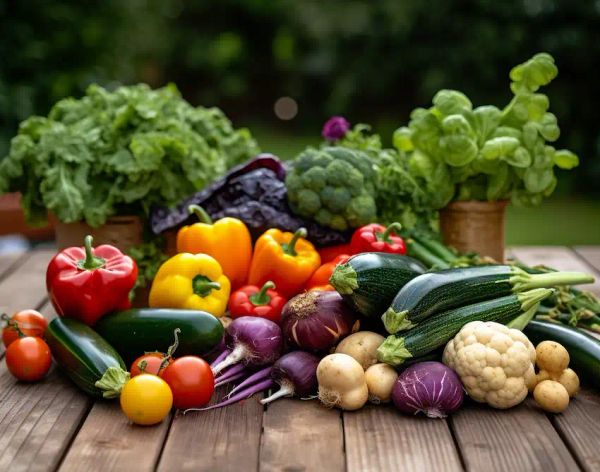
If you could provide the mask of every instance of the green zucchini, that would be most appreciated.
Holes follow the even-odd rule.
[[[449,269],[423,274],[411,280],[400,290],[387,310],[382,317],[386,330],[391,334],[411,328],[434,314],[445,310],[536,288],[547,288],[560,285],[570,285],[594,282],[594,278],[588,274],[577,272],[556,272],[537,274],[529,274],[518,267],[506,265],[491,265]]]
[[[489,300],[442,312],[432,316],[424,322],[402,334],[391,335],[382,343],[377,352],[379,361],[394,365],[401,365],[408,359],[425,355],[444,345],[457,334],[464,325],[473,321],[491,321],[506,324],[523,313],[536,310],[541,300],[552,293],[553,289],[545,289],[542,288]]]
[[[551,322],[537,321],[531,321],[527,326],[524,331],[530,340],[535,345],[545,340],[550,340],[558,342],[566,348],[569,353],[570,359],[570,367],[586,382],[600,391],[600,341],[579,329]]]
[[[55,361],[61,370],[81,389],[88,394],[97,397],[112,398],[118,396],[123,385],[129,378],[129,374],[121,357],[111,345],[90,327],[74,319],[66,318],[56,318],[50,322],[45,335]]]
[[[406,283],[427,270],[420,262],[408,256],[384,253],[362,253],[351,257],[347,262],[337,266],[330,279],[331,285],[343,296],[346,301],[360,313],[367,317],[380,317],[388,307],[398,292]]]
[[[177,356],[207,354],[220,343],[224,332],[221,322],[211,314],[202,311],[190,310],[142,308],[112,313],[100,319],[94,328],[122,355],[128,365],[145,352],[153,351],[166,352],[174,340],[174,329],[179,328]]]

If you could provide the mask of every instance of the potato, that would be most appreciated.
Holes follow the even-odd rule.
[[[560,413],[566,410],[569,404],[569,394],[567,390],[563,385],[556,381],[550,380],[544,380],[535,387],[533,394],[535,400],[543,410],[554,413]]]
[[[365,375],[369,393],[369,400],[373,403],[382,403],[389,402],[394,385],[398,377],[398,374],[393,367],[387,364],[381,363],[373,365],[366,370]]]
[[[345,410],[355,410],[360,408],[367,402],[368,396],[368,389],[363,368],[355,359],[348,355],[340,353],[336,353],[327,356],[322,359],[317,368],[317,378],[319,387],[318,396],[322,403],[329,407],[338,407]]]
[[[361,364],[364,370],[377,363],[377,348],[382,344],[385,339],[384,337],[376,333],[368,331],[361,331],[350,335],[341,341],[336,348],[335,352],[349,355]]]
[[[569,368],[564,370],[558,379],[558,382],[564,386],[568,393],[570,397],[574,396],[578,393],[580,385],[579,379],[576,373],[571,369]]]
[[[568,352],[561,344],[553,341],[542,341],[536,348],[536,363],[541,370],[546,370],[552,373],[560,373],[565,370],[568,366],[570,359]]]

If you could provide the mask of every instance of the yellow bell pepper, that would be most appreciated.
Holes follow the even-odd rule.
[[[209,255],[201,254],[180,253],[172,257],[162,264],[157,273],[151,288],[149,298],[149,307],[156,307],[202,310],[220,318],[225,312],[231,288],[229,280],[224,274],[218,261]]]
[[[305,284],[320,265],[320,255],[312,244],[305,239],[307,235],[306,229],[300,228],[295,233],[283,232],[278,229],[269,229],[256,241],[248,282],[251,285],[261,286],[269,280],[274,282],[279,292],[289,298],[297,294],[303,290]]]
[[[196,205],[189,205],[189,212],[196,214],[200,222],[187,226],[182,227],[179,231],[177,237],[177,252],[187,252],[195,254],[202,253],[212,256],[219,262],[225,275],[229,278],[233,291],[246,283],[252,255],[252,243],[249,231],[245,224],[240,219],[225,217],[213,223],[207,212],[202,208]]]

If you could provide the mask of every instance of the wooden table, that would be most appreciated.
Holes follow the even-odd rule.
[[[16,382],[0,362],[0,471],[48,470],[75,471],[176,471],[180,470],[209,471],[405,471],[479,470],[492,471],[548,471],[600,470],[600,396],[585,388],[563,415],[544,414],[529,400],[520,406],[507,411],[500,411],[469,403],[448,420],[435,420],[401,415],[389,406],[368,406],[357,412],[344,413],[324,408],[316,401],[280,400],[265,408],[259,404],[257,396],[236,405],[213,411],[184,415],[177,413],[156,427],[137,427],[128,423],[115,402],[91,401],[57,371],[52,371],[45,381],[30,385]],[[36,307],[49,317],[54,316],[45,294],[44,273],[53,250],[36,250],[25,254],[0,257],[0,312]],[[531,247],[510,249],[513,254],[529,264],[542,263],[561,269],[589,271],[600,278],[600,247]],[[600,282],[586,287],[600,294]]]

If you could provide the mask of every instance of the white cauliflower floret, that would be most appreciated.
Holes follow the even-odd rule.
[[[521,331],[509,328],[499,323],[475,321],[465,325],[453,339],[446,345],[443,356],[443,362],[457,372],[469,396],[476,401],[488,404],[496,408],[509,408],[522,402],[527,397],[528,387],[535,378],[534,364],[536,355],[534,346]]]

